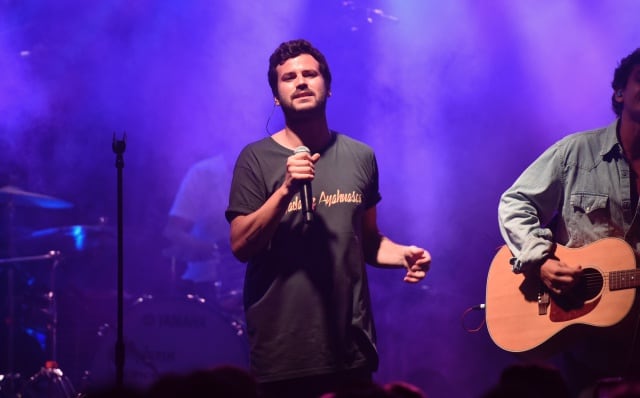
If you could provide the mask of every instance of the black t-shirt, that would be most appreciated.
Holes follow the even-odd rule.
[[[315,177],[311,184],[314,204],[314,220],[311,226],[303,223],[299,193],[294,196],[272,239],[265,249],[249,261],[244,284],[244,302],[248,336],[250,341],[252,370],[260,383],[365,367],[375,370],[377,364],[374,330],[362,242],[362,221],[365,210],[375,205],[381,199],[378,188],[378,170],[374,153],[368,145],[334,132],[334,139],[322,152],[316,166]],[[286,159],[294,153],[269,137],[248,145],[243,149],[236,162],[226,217],[230,221],[237,215],[251,213],[259,208],[284,181]]]

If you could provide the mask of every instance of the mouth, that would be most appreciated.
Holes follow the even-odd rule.
[[[306,97],[312,96],[314,95],[312,92],[308,91],[304,92],[295,93],[292,97],[292,99],[296,99]]]

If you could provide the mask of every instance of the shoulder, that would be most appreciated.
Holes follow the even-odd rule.
[[[337,148],[341,150],[345,150],[353,152],[365,154],[373,156],[374,152],[373,148],[369,145],[363,142],[343,134],[334,131],[335,138],[334,145]]]
[[[201,160],[195,163],[190,169],[194,172],[208,172],[219,171],[224,172],[226,169],[226,163],[223,155],[216,155]]]
[[[269,137],[265,137],[263,138],[249,143],[244,146],[241,152],[249,152],[262,149],[267,148],[274,144],[273,138]]]
[[[576,146],[599,142],[604,136],[605,131],[606,133],[606,128],[600,128],[591,130],[571,133],[557,141],[557,144],[565,146]]]
[[[609,126],[570,134],[556,142],[550,149],[550,151],[556,151],[561,157],[566,164],[583,164],[583,166],[591,167],[599,162],[606,154],[611,152],[617,145],[616,124],[615,122]]]
[[[617,142],[616,132],[617,120],[607,126],[589,130],[571,133],[558,141],[556,145],[569,147],[592,146],[608,146],[616,142]]]
[[[245,145],[241,150],[238,157],[239,159],[254,158],[259,158],[268,155],[272,153],[276,153],[285,150],[270,137],[265,137],[263,138],[252,142]]]

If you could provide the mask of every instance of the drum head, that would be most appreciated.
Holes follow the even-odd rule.
[[[142,297],[138,299],[134,305],[125,310],[123,324],[123,337],[125,348],[124,384],[136,388],[147,388],[162,375],[169,373],[187,373],[194,370],[209,368],[221,365],[232,365],[249,370],[248,346],[243,326],[240,321],[235,320],[193,297],[178,298],[178,299]],[[116,328],[114,324],[106,330],[101,330],[101,342],[91,370],[91,384],[97,387],[112,385],[115,381],[115,354]]]

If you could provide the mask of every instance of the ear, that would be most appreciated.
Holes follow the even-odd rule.
[[[280,103],[277,97],[276,99],[274,96],[274,105],[276,106],[280,106]]]

